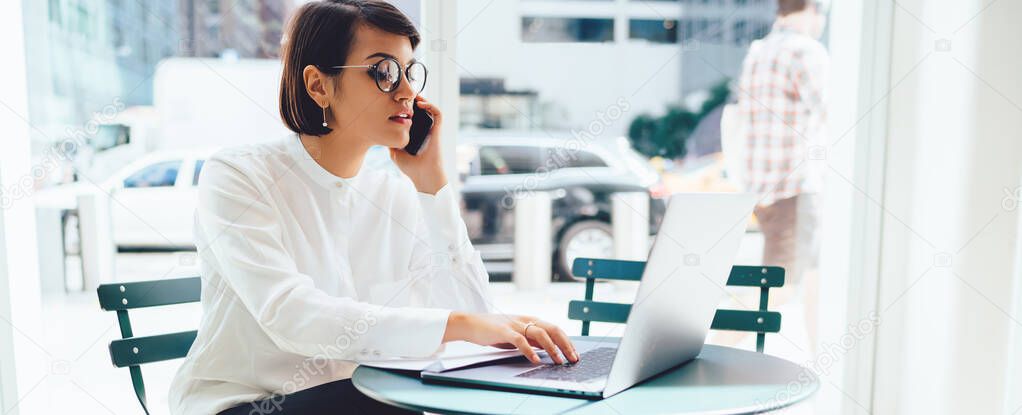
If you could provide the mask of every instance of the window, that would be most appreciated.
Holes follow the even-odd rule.
[[[772,22],[768,21],[760,21],[752,23],[752,34],[751,40],[755,40],[760,39],[766,36],[770,31],[772,27]]]
[[[540,168],[543,150],[539,147],[523,146],[484,146],[479,149],[480,169],[482,175],[519,174],[535,173]]]
[[[61,4],[59,0],[48,0],[48,15],[49,21],[53,23],[58,25],[62,24],[62,15]]]
[[[195,163],[194,168],[192,186],[198,186],[200,172],[203,166],[204,162],[204,160],[196,160]]]
[[[614,24],[613,19],[599,18],[564,18],[542,17],[522,17],[522,42],[575,42],[590,43],[613,42]]]
[[[681,41],[685,42],[693,40],[697,40],[703,42],[708,42],[720,38],[721,27],[712,26],[709,20],[701,18],[686,18],[681,20],[680,24],[681,28]]]
[[[130,188],[161,187],[174,186],[182,162],[180,160],[160,162],[144,167],[124,180],[124,188]]]
[[[97,151],[102,151],[110,149],[120,145],[125,145],[130,143],[130,131],[126,125],[120,124],[106,124],[98,126],[98,131],[92,139],[92,144]]]
[[[75,13],[75,25],[73,29],[75,32],[88,38],[90,35],[89,26],[91,21],[90,20],[89,12],[85,5],[81,4],[77,4],[74,9]]]
[[[594,153],[587,151],[583,151],[577,150],[573,151],[568,149],[554,148],[549,151],[549,155],[546,157],[548,166],[552,169],[563,168],[605,167],[607,166],[603,159]]]
[[[708,43],[717,44],[721,44],[723,40],[723,34],[724,28],[722,19],[713,19],[707,22],[707,27],[705,30],[703,38]]]
[[[680,38],[678,41],[685,42],[692,40],[694,32],[694,24],[692,19],[686,18],[679,21],[680,30],[679,34]]]
[[[736,21],[732,25],[732,37],[733,43],[737,46],[744,46],[767,35],[772,27],[772,22],[761,20],[751,20],[741,19]]]
[[[732,32],[734,44],[737,46],[740,46],[747,42],[752,41],[749,37],[747,21],[743,20],[739,20],[734,22]]]
[[[696,19],[695,22],[693,37],[702,41],[705,41],[707,38],[707,33],[709,29],[709,21],[705,19]]]
[[[661,20],[653,19],[633,19],[629,21],[629,38],[644,40],[655,43],[673,43],[677,42],[677,21],[672,19]]]

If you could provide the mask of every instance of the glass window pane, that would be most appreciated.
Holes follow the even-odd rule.
[[[174,186],[182,161],[179,160],[159,162],[145,167],[130,176],[124,180],[124,188],[159,187]]]
[[[658,19],[633,19],[629,21],[629,38],[644,40],[656,43],[675,43],[677,40],[677,20],[671,19],[662,20]]]
[[[748,29],[746,20],[739,20],[733,23],[732,38],[736,46],[740,46],[750,41],[748,34]]]
[[[607,166],[603,159],[598,156],[594,153],[588,152],[582,152],[578,153],[576,158],[569,164],[569,167],[605,167]]]
[[[130,144],[130,130],[127,125],[119,124],[106,124],[97,127],[97,131],[92,141],[93,147],[100,151],[110,149],[122,145]]]
[[[608,167],[602,158],[592,152],[587,151],[573,150],[562,148],[550,149],[547,158],[547,165],[554,169],[559,168],[601,167]]]
[[[614,19],[600,18],[571,18],[549,17],[522,17],[522,41],[527,42],[583,42],[596,43],[613,41],[614,27]]]
[[[204,160],[196,160],[194,168],[193,179],[193,183],[192,181],[193,186],[197,186],[199,181],[199,175],[204,163]]]
[[[481,175],[516,174],[522,174],[535,173],[541,165],[543,151],[540,147],[524,146],[484,146],[479,149]]]

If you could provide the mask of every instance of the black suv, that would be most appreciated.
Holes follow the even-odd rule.
[[[633,149],[625,138],[601,141],[593,140],[583,141],[568,134],[553,137],[511,133],[487,134],[461,133],[458,146],[458,164],[462,179],[463,215],[473,245],[480,251],[492,278],[510,275],[513,256],[514,222],[513,208],[517,200],[530,192],[549,192],[552,197],[553,262],[555,279],[570,280],[570,264],[575,257],[614,257],[611,222],[611,195],[618,192],[646,192],[650,198],[650,232],[655,233],[664,214],[666,193],[659,176],[644,157]]]

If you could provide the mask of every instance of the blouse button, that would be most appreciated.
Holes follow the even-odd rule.
[[[343,187],[343,182],[336,182],[335,185],[336,188],[340,188]]]

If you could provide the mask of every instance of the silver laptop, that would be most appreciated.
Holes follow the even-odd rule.
[[[439,373],[423,372],[421,376],[425,382],[448,383],[596,398],[609,397],[659,373],[695,358],[700,353],[717,308],[725,293],[724,289],[738,248],[756,201],[755,196],[746,194],[700,193],[696,194],[676,194],[670,198],[665,216],[657,234],[620,341],[578,340],[574,342],[581,358],[577,364],[557,365],[543,352],[543,365],[535,365],[521,358],[510,362]],[[592,330],[591,336],[605,335]]]

